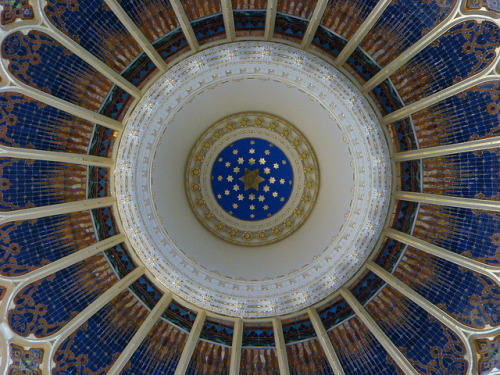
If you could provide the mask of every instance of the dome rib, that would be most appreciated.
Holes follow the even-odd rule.
[[[14,373],[28,367],[33,373],[212,374],[493,374],[500,370],[498,329],[500,271],[499,196],[500,96],[499,91],[500,9],[494,2],[465,0],[392,2],[384,0],[249,0],[164,0],[46,1],[0,1],[0,38],[3,61],[0,73],[0,149],[3,153],[0,210],[0,310],[5,323],[0,335],[0,373]],[[127,164],[116,165],[116,151],[130,115],[147,89],[166,71],[198,51],[225,44],[231,54],[231,41],[264,40],[299,47],[322,58],[352,80],[376,110],[391,149],[394,168],[394,203],[376,248],[358,273],[336,293],[317,304],[288,315],[254,320],[218,315],[210,312],[210,297],[204,306],[195,306],[176,296],[182,284],[167,292],[144,267],[124,232],[116,206],[117,195],[113,183],[115,168],[129,169]]]

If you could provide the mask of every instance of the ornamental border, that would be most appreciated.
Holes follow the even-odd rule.
[[[219,314],[250,318],[254,318],[286,314],[314,304],[340,288],[359,268],[374,248],[383,228],[390,204],[391,178],[391,166],[387,141],[373,111],[366,100],[351,82],[333,67],[319,58],[296,48],[270,42],[237,42],[237,47],[217,46],[197,53],[172,68],[149,88],[129,118],[118,149],[115,173],[115,183],[118,211],[132,248],[161,286],[170,290],[189,302]],[[350,211],[345,214],[346,224],[340,234],[333,236],[330,245],[301,268],[277,277],[266,277],[258,281],[230,277],[204,268],[186,255],[167,234],[161,230],[161,220],[145,225],[155,215],[151,198],[147,195],[150,176],[148,169],[161,129],[167,129],[177,110],[196,95],[231,80],[237,81],[249,76],[253,79],[271,80],[304,93],[313,101],[319,103],[340,126],[344,141],[352,150],[352,165],[355,170],[355,186],[352,191],[354,198]]]
[[[274,243],[292,234],[305,222],[313,209],[318,195],[320,182],[318,162],[315,153],[305,136],[294,126],[280,117],[260,112],[243,112],[226,117],[208,128],[197,141],[190,153],[185,167],[185,191],[191,207],[196,216],[206,229],[219,238],[233,244],[245,246],[261,246]],[[295,182],[291,198],[280,211],[271,217],[257,222],[246,222],[242,225],[242,221],[233,218],[222,210],[217,211],[218,204],[211,194],[207,193],[210,175],[207,171],[212,161],[226,144],[247,137],[254,132],[254,136],[259,136],[259,131],[267,132],[273,135],[276,146],[280,143],[286,143],[287,151],[294,150],[289,154],[282,149],[289,159],[295,174],[294,178]],[[291,212],[283,215],[283,210]],[[275,217],[281,213],[281,219]]]

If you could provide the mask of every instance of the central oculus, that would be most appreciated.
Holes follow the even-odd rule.
[[[258,138],[244,138],[233,143],[224,148],[217,157],[212,167],[211,178],[212,191],[218,204],[230,215],[241,220],[256,221],[272,217],[285,206],[293,190],[293,171],[288,158],[282,150],[274,144],[266,140]]]
[[[282,239],[294,232],[304,223],[312,209],[318,193],[319,183],[319,172],[316,157],[306,138],[294,126],[283,119],[269,114],[258,112],[244,112],[224,118],[208,128],[195,144],[188,158],[185,175],[187,198],[198,220],[212,233],[225,241],[244,246],[259,246],[273,243]]]

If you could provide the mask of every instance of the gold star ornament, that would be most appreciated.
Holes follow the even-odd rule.
[[[258,191],[259,187],[259,183],[260,183],[266,180],[260,176],[259,175],[259,169],[256,169],[252,171],[248,170],[250,169],[245,168],[245,175],[241,177],[240,176],[240,181],[244,182],[244,189],[245,191],[251,188],[252,188]]]

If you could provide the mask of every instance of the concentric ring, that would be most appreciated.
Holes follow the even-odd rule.
[[[119,213],[133,248],[157,281],[189,302],[220,314],[256,318],[290,313],[323,299],[344,284],[361,266],[375,246],[386,219],[390,201],[391,183],[391,168],[386,140],[370,106],[355,87],[341,74],[320,59],[292,47],[262,42],[242,42],[229,52],[224,46],[213,47],[196,54],[174,67],[148,90],[130,117],[118,150],[115,177]],[[185,170],[178,165],[188,159],[190,148],[209,126],[232,113],[221,113],[221,108],[239,113],[253,107],[253,113],[270,113],[283,119],[292,114],[299,124],[307,124],[306,133],[322,168],[317,204],[304,224],[293,235],[250,252],[244,247],[221,241],[203,228],[194,215],[179,217],[179,213],[192,210],[185,196]],[[263,88],[274,92],[275,102],[262,101],[258,94]],[[276,141],[268,128],[254,126],[261,138]],[[220,148],[204,159],[215,159],[222,148],[230,144],[232,140],[221,140]],[[262,263],[261,248],[277,260]],[[225,96],[229,90],[232,95],[227,97],[222,108],[213,99]],[[206,168],[206,186],[210,189],[210,168]],[[279,144],[290,159],[293,150]],[[276,226],[273,215],[270,220],[268,229]],[[302,102],[302,108],[294,108],[293,103]],[[225,215],[214,198],[213,205]],[[226,220],[236,222],[234,217],[227,215]],[[245,226],[260,222],[244,221]],[[249,132],[245,137],[256,135]]]
[[[304,223],[314,206],[319,188],[319,172],[316,157],[306,138],[291,124],[278,117],[262,113],[241,113],[226,118],[213,125],[201,136],[191,152],[186,168],[186,191],[190,204],[198,219],[211,233],[230,243],[247,246],[255,246],[271,244],[290,235]],[[261,150],[262,154],[258,160],[249,155],[250,164],[245,164],[245,158],[241,156],[234,158],[235,165],[251,167],[256,164],[262,166],[262,176],[268,175],[269,180],[258,176],[264,183],[260,193],[256,195],[260,188],[252,189],[247,195],[242,181],[232,180],[237,176],[244,174],[244,170],[231,168],[231,162],[220,160],[221,152],[231,147],[231,153],[238,152],[232,145],[257,136],[257,145],[249,150],[255,152],[258,144],[272,145]],[[219,162],[223,168],[234,173],[213,177],[212,169]],[[271,150],[275,144],[279,155],[283,155],[279,162],[266,166],[271,157]],[[281,164],[283,170],[289,170],[287,179],[272,177],[279,176],[270,171],[279,169]],[[279,209],[271,216],[267,201],[277,201]],[[228,210],[224,209],[220,203],[223,196],[234,197],[232,202],[228,200]],[[247,220],[242,218],[245,198],[248,202],[246,212]],[[220,186],[219,199],[213,190],[213,186]],[[279,189],[280,181],[289,189]],[[281,196],[283,204],[279,204],[281,190],[285,196]],[[241,207],[240,217],[234,213]],[[230,186],[226,184],[227,179],[231,180]],[[258,167],[251,170],[258,173]],[[213,180],[220,177],[220,181]]]

